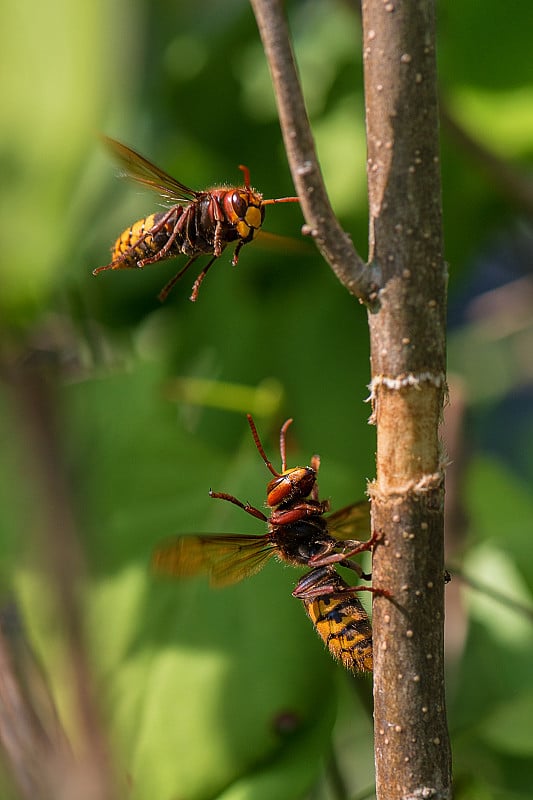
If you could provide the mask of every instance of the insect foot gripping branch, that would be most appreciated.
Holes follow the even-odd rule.
[[[210,496],[233,504],[267,525],[267,532],[262,535],[242,534],[226,535],[196,534],[176,537],[159,545],[153,553],[152,566],[157,573],[173,577],[208,575],[214,587],[230,585],[258,572],[272,556],[291,565],[308,567],[312,570],[301,578],[293,593],[303,604],[311,621],[332,655],[348,669],[354,671],[372,669],[372,642],[370,621],[357,596],[358,591],[368,591],[388,596],[387,592],[368,586],[349,586],[336,571],[336,564],[350,569],[361,578],[368,579],[357,562],[352,560],[355,555],[372,548],[379,537],[375,535],[364,542],[347,537],[369,532],[369,502],[362,501],[328,514],[329,502],[319,500],[317,478],[320,459],[314,454],[309,466],[286,467],[286,434],[292,419],[285,421],[280,433],[281,470],[277,471],[267,457],[250,414],[248,419],[256,447],[266,466],[273,476],[267,486],[267,502],[269,515],[227,493],[210,491]]]

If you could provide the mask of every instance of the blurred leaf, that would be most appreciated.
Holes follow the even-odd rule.
[[[471,519],[471,526],[475,536],[481,540],[492,541],[515,559],[517,567],[527,582],[529,589],[533,590],[533,565],[530,558],[523,558],[525,548],[529,552],[533,522],[533,504],[530,487],[523,484],[517,476],[512,474],[500,463],[493,459],[477,457],[473,462],[469,470],[467,488],[468,508]]]
[[[533,628],[531,620],[503,602],[500,595],[523,602],[526,606],[533,607],[530,560],[524,557],[524,548],[529,548],[530,532],[533,526],[533,507],[529,490],[495,461],[477,457],[469,469],[466,494],[471,527],[478,542],[471,547],[465,560],[465,572],[486,588],[486,592],[468,590],[466,597],[469,612],[469,631],[461,668],[461,678],[451,705],[451,723],[463,731],[486,731],[491,725],[491,717],[507,707],[510,693],[515,696],[529,691],[533,648]]]
[[[2,102],[9,112],[5,117],[0,144],[0,211],[9,236],[5,237],[1,272],[2,287],[1,302],[5,321],[20,321],[43,307],[55,282],[65,277],[65,271],[80,262],[73,254],[96,198],[95,165],[91,163],[92,176],[85,173],[88,152],[110,97],[101,91],[110,68],[109,37],[104,33],[106,21],[109,33],[118,25],[124,37],[131,37],[135,12],[123,13],[122,3],[118,0],[109,6],[98,1],[88,4],[53,0],[44,7],[25,2],[7,6],[3,11],[3,45],[0,57],[0,71],[10,79],[3,81]],[[113,48],[113,62],[117,67],[121,54]]]
[[[471,618],[479,621],[490,629],[492,637],[503,647],[519,648],[523,645],[527,646],[533,635],[533,595],[528,589],[518,568],[506,552],[490,543],[485,543],[471,548],[464,562],[465,573],[469,576],[475,577],[480,587],[486,587],[486,591],[477,590],[469,591],[466,600]],[[521,614],[519,610],[520,606],[530,609],[530,615]],[[502,598],[510,600],[508,606]]]
[[[483,730],[483,738],[490,744],[496,748],[514,755],[530,757],[533,752],[533,734],[531,723],[533,712],[533,690],[513,694],[505,704],[501,704],[486,720]]]
[[[292,193],[267,70],[250,7],[237,0],[200,4],[98,2],[85,6],[54,0],[45,7],[13,3],[3,11],[2,86],[5,115],[0,152],[2,217],[5,230],[0,303],[5,324],[27,327],[32,346],[43,347],[51,319],[69,323],[61,354],[80,363],[63,388],[58,416],[89,573],[80,584],[88,638],[104,713],[109,722],[121,776],[130,775],[133,798],[300,797],[313,782],[327,748],[336,703],[335,668],[291,591],[299,574],[274,563],[249,582],[215,593],[203,581],[161,582],[147,572],[152,547],[162,537],[185,531],[263,531],[261,524],[206,496],[210,485],[261,505],[267,476],[249,436],[243,414],[267,386],[275,387],[259,429],[275,460],[279,422],[293,415],[289,459],[306,464],[314,451],[322,455],[321,492],[335,508],[360,498],[374,470],[375,434],[365,402],[369,377],[367,317],[313,250],[303,254],[247,246],[235,271],[226,253],[210,274],[195,306],[186,301],[193,278],[186,278],[162,309],[155,295],[177,267],[174,261],[144,271],[91,277],[91,268],[107,262],[110,242],[132,221],[159,209],[159,200],[115,179],[116,170],[100,151],[95,135],[100,129],[127,142],[188,184],[200,187],[235,179],[239,162],[250,165],[253,182],[269,197]],[[521,750],[520,704],[531,707],[531,639],[522,619],[502,607],[495,595],[466,594],[471,627],[451,693],[459,797],[526,800],[533,782],[528,731]],[[447,102],[467,130],[527,175],[531,161],[531,2],[467,1],[439,7],[439,77]],[[360,21],[349,5],[314,0],[288,6],[296,53],[334,206],[361,253],[366,251],[368,222],[365,196]],[[4,595],[15,587],[26,611],[28,631],[52,678],[63,717],[76,735],[64,641],[38,542],[43,513],[27,466],[32,454],[8,399],[0,395],[1,588]],[[517,478],[516,461],[480,458],[477,451],[463,487],[473,533],[465,545],[467,570],[481,582],[526,601],[533,590],[531,539],[533,515],[529,481]],[[443,131],[443,186],[445,233],[451,297],[475,291],[468,279],[482,251],[501,264],[501,272],[515,275],[515,249],[502,259],[493,239],[504,228],[517,238],[516,211],[493,182]],[[496,404],[519,384],[530,385],[526,332],[496,342],[472,326],[451,343],[450,358],[472,392],[464,448],[480,447],[474,435],[489,424],[504,439],[515,425],[526,466],[531,466],[533,425]],[[372,770],[367,719],[355,743],[351,707],[342,729],[346,772]],[[286,206],[268,209],[265,230],[300,238],[301,209]],[[281,720],[293,720],[293,729],[285,733]]]
[[[454,90],[451,106],[458,120],[465,126],[467,130],[495,153],[510,159],[531,155],[531,149],[533,126],[533,89],[527,85],[516,89],[498,92],[468,88]],[[497,107],[498,114],[493,113]]]
[[[280,749],[269,764],[263,765],[238,781],[219,796],[219,800],[270,800],[274,797],[284,800],[301,797],[316,781],[318,771],[323,770],[324,752],[324,742],[329,740],[334,717],[329,712],[334,713],[334,705],[324,708],[325,714],[311,726],[295,735],[287,736]]]
[[[459,5],[447,4],[442,6],[439,27],[439,63],[442,81],[446,86],[451,83],[475,86],[482,89],[509,88],[530,84],[533,77],[533,66],[528,56],[528,33],[533,18],[531,4],[526,0],[512,0],[504,9],[497,0],[490,0],[481,7],[477,0],[466,0]],[[497,57],[505,52],[505,60]]]
[[[167,582],[153,579],[148,568],[152,548],[159,539],[175,531],[208,530],[263,531],[263,526],[226,504],[209,500],[206,492],[211,483],[238,494],[249,485],[255,497],[263,495],[262,484],[254,485],[258,474],[266,477],[243,418],[243,447],[223,459],[177,425],[170,406],[162,399],[159,371],[139,368],[71,385],[63,394],[69,421],[68,444],[83,492],[84,532],[89,573],[84,592],[87,635],[112,737],[131,778],[133,798],[154,794],[170,800],[179,792],[192,799],[212,796],[246,775],[245,783],[268,787],[279,797],[291,797],[291,786],[307,787],[315,780],[334,715],[335,691],[322,692],[335,668],[306,617],[302,604],[289,595],[299,574],[273,564],[252,580],[216,593],[201,580]],[[50,593],[39,567],[18,566],[15,581],[33,638],[52,677],[62,715],[71,718],[62,652],[62,633],[55,620],[54,602],[42,603]],[[282,719],[293,719],[294,737],[285,741]],[[317,753],[309,769],[309,747]],[[286,795],[280,787],[287,781]]]

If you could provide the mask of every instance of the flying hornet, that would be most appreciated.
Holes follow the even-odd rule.
[[[104,137],[105,142],[121,165],[127,176],[156,192],[172,204],[170,208],[150,215],[134,223],[118,237],[112,248],[111,263],[93,270],[94,275],[107,270],[136,269],[181,255],[189,257],[183,267],[171,278],[158,295],[160,302],[165,301],[174,286],[194,262],[203,255],[212,255],[194,281],[190,301],[196,301],[201,284],[212,265],[220,257],[227,246],[236,243],[232,260],[233,265],[237,264],[242,247],[253,240],[263,225],[266,205],[299,201],[297,197],[266,199],[250,185],[250,174],[247,167],[240,165],[244,180],[243,186],[221,186],[199,191],[192,189],[171,176],[132,149],[108,137]]]

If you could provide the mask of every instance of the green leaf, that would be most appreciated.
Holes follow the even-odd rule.
[[[533,689],[518,691],[514,691],[506,703],[502,703],[485,719],[481,733],[483,739],[489,744],[503,752],[524,757],[530,757],[533,753],[533,729],[531,723],[533,716]]]
[[[302,603],[290,596],[299,573],[274,562],[253,578],[223,590],[212,591],[203,578],[166,582],[149,573],[151,550],[160,539],[178,531],[264,531],[263,525],[229,504],[208,499],[209,484],[246,496],[248,486],[259,505],[267,472],[258,456],[243,418],[243,445],[224,458],[178,425],[169,405],[162,401],[160,370],[137,365],[137,369],[71,385],[64,390],[65,434],[75,475],[88,571],[82,590],[84,625],[96,683],[114,749],[132,784],[131,798],[183,796],[200,800],[222,794],[243,796],[252,791],[266,797],[269,790],[281,798],[309,788],[321,767],[320,755],[327,747],[337,699],[330,680],[336,668],[307,618]],[[47,669],[60,711],[73,740],[77,736],[69,684],[65,645],[52,590],[39,562],[14,563],[15,586],[34,645]],[[291,721],[291,737],[284,732],[287,719]]]
[[[533,527],[533,506],[530,487],[524,484],[516,474],[510,473],[506,467],[496,460],[478,456],[472,463],[469,469],[466,488],[468,501],[468,509],[473,535],[481,541],[490,541],[513,557],[519,570],[527,582],[529,588],[533,589],[533,564],[530,558],[523,558],[524,552],[530,552],[531,531]]]

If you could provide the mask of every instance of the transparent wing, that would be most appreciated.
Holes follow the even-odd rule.
[[[192,535],[174,538],[156,548],[152,558],[152,567],[157,573],[169,576],[182,577],[205,574],[209,576],[211,585],[218,587],[230,585],[258,572],[275,552],[275,547],[266,536],[240,535]]]
[[[103,136],[104,142],[121,165],[128,177],[157,192],[172,202],[189,202],[203,194],[186,186],[159,168],[154,164],[130,148],[111,138]]]
[[[254,241],[259,242],[262,249],[267,249],[272,252],[283,253],[296,253],[303,254],[312,252],[312,247],[308,242],[289,236],[272,233],[261,228],[254,237]]]
[[[363,534],[363,538],[370,536],[371,527],[370,520],[370,504],[366,499],[353,504],[349,505],[338,510],[327,516],[326,519],[330,535],[340,540],[357,539]]]

